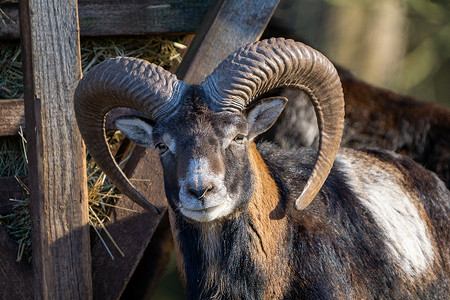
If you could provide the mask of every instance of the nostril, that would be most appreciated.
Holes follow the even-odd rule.
[[[201,198],[205,196],[208,192],[213,190],[215,188],[211,185],[209,185],[204,188],[199,189],[191,188],[188,189],[190,193],[200,199]]]

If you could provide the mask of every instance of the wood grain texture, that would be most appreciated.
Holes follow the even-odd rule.
[[[200,84],[205,78],[218,64],[230,54],[242,46],[258,40],[274,12],[279,0],[258,0],[238,1],[222,0],[214,3],[208,12],[176,73],[179,78],[185,81],[189,84]]]
[[[31,266],[26,261],[16,262],[18,248],[17,244],[12,241],[2,227],[0,227],[0,260],[1,264],[0,269],[0,299],[4,300],[15,299],[33,299],[33,290],[29,287],[32,286],[33,274]]]
[[[26,124],[25,120],[24,103],[24,99],[0,99],[0,137],[5,136],[10,136],[17,135],[21,126],[25,132]],[[131,113],[133,110],[125,108],[119,108],[110,112],[107,117],[105,127],[107,131],[116,129],[112,123],[118,116]]]
[[[25,90],[25,109],[28,144],[30,197],[30,210],[32,222],[33,265],[34,277],[34,299],[92,299],[91,263],[89,233],[86,178],[85,151],[80,134],[77,128],[73,106],[73,94],[75,86],[81,76],[81,70],[76,0],[25,0],[20,2],[20,17]]]
[[[23,99],[5,99],[0,101],[0,136],[10,136],[15,135],[19,132],[19,127],[25,128],[24,112],[24,108]]]
[[[116,205],[136,211],[136,212],[120,209],[116,209],[110,217],[112,219],[105,226],[125,255],[123,258],[105,235],[104,239],[115,258],[112,260],[104,246],[99,239],[92,247],[94,299],[104,300],[113,299],[119,299],[129,281],[154,233],[166,211],[166,205],[163,181],[162,169],[159,162],[159,157],[154,150],[146,150],[138,146],[130,158],[124,171],[134,184],[152,204],[158,207],[162,213],[157,217],[151,212],[146,211],[123,195]]]
[[[126,1],[118,0],[79,0],[79,14],[80,32],[81,36],[102,36],[125,35],[136,35],[166,33],[181,33],[194,32],[199,26],[212,0],[130,0]],[[0,4],[0,7],[4,13],[3,18],[4,22],[0,22],[0,39],[19,39],[20,35],[19,28],[18,5],[13,3]]]

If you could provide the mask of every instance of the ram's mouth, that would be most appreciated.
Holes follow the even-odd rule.
[[[194,209],[182,208],[188,211],[197,212],[203,212],[207,213],[212,211],[224,204],[220,204],[218,205],[206,208],[202,208]]]
[[[224,216],[228,214],[228,209],[225,201],[217,205],[204,208],[200,207],[196,208],[192,208],[180,207],[179,210],[183,216],[192,221],[199,222],[209,222]]]

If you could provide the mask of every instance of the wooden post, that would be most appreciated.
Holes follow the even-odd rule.
[[[20,25],[21,29],[25,92],[25,109],[28,145],[30,196],[30,208],[32,221],[34,288],[34,299],[92,299],[91,264],[88,218],[85,153],[80,133],[77,129],[73,107],[73,94],[75,86],[81,75],[79,35],[76,0],[22,0],[20,4]]]

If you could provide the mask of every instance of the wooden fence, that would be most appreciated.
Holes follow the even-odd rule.
[[[11,18],[0,26],[0,40],[21,38],[25,91],[24,99],[0,100],[0,136],[13,135],[21,124],[25,124],[28,144],[30,203],[33,243],[33,265],[15,261],[16,246],[0,227],[0,299],[119,299],[128,285],[138,287],[126,296],[138,300],[145,292],[142,281],[151,289],[160,276],[171,244],[159,157],[154,152],[136,147],[123,171],[129,176],[149,180],[136,182],[136,187],[164,213],[156,217],[140,208],[124,196],[119,206],[135,209],[138,213],[121,210],[115,210],[106,226],[125,254],[112,261],[100,241],[90,241],[89,232],[86,181],[85,150],[77,128],[72,107],[74,89],[81,75],[79,36],[138,35],[160,33],[196,33],[181,64],[176,71],[177,76],[190,84],[200,83],[222,59],[240,46],[259,39],[279,0],[221,0],[217,1],[171,0],[162,1],[148,0],[117,1],[99,0],[24,0],[18,4],[1,4],[0,9]],[[0,211],[8,206],[7,199],[16,190],[11,179],[0,178]],[[130,279],[135,271],[139,272],[139,284]]]

